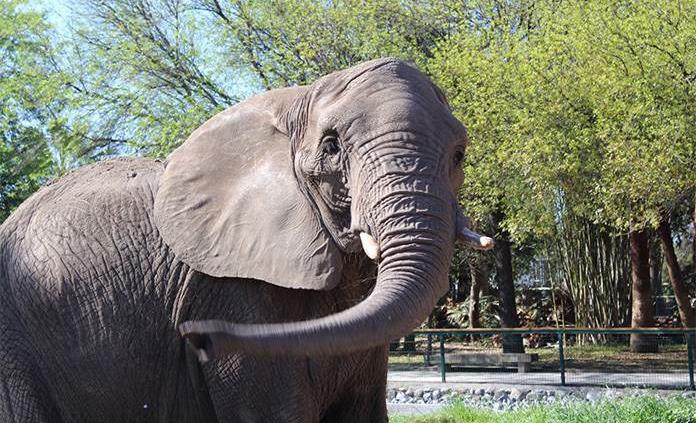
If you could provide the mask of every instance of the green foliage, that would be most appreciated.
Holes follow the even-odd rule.
[[[229,63],[221,63],[225,53],[210,46],[215,45],[209,34],[212,24],[186,2],[174,0],[135,1],[100,1],[84,0],[80,5],[74,31],[75,42],[63,63],[71,74],[71,84],[80,94],[75,113],[111,144],[125,144],[130,148],[123,151],[163,157],[182,142],[193,130],[216,112],[239,101],[237,93],[248,94],[236,85],[244,78],[235,77],[242,69]]]
[[[527,103],[533,100],[529,96],[527,82],[531,69],[525,65],[529,34],[536,18],[532,14],[531,2],[512,2],[503,4],[482,1],[474,3],[465,13],[466,18],[459,21],[459,32],[440,43],[427,68],[437,82],[446,92],[456,115],[467,125],[470,140],[465,167],[465,181],[462,191],[465,208],[479,220],[485,221],[490,214],[500,210],[506,217],[502,225],[517,241],[528,239],[530,234],[542,233],[553,224],[553,203],[548,201],[547,184],[539,168],[543,163],[534,162],[537,152],[529,146],[530,120]]]
[[[393,1],[385,0],[360,1],[346,0],[323,2],[308,0],[273,1],[253,0],[246,1],[232,0],[197,0],[198,6],[214,15],[216,25],[224,29],[219,34],[221,42],[231,54],[230,60],[247,64],[256,75],[264,89],[310,83],[319,77],[336,70],[342,69],[363,61],[391,55],[423,65],[436,41],[446,34],[453,18],[442,2]]]
[[[583,423],[602,422],[647,423],[669,422],[674,423],[691,423],[696,422],[696,401],[675,397],[667,399],[661,399],[651,395],[642,396],[594,403],[578,402],[567,405],[556,404],[550,405],[539,405],[508,412],[497,412],[486,409],[469,407],[459,403],[431,416],[414,417],[398,416],[391,416],[390,421],[400,423],[525,423]]]
[[[626,2],[598,1],[583,5],[564,7],[562,11],[546,9],[547,24],[539,35],[540,48],[534,54],[545,67],[538,73],[545,80],[553,81],[555,95],[567,101],[559,103],[574,111],[585,115],[586,119],[573,119],[580,126],[571,131],[565,131],[568,145],[577,145],[577,166],[567,174],[578,185],[562,187],[564,193],[572,192],[570,205],[592,220],[610,225],[621,230],[657,224],[660,209],[672,209],[696,184],[696,174],[685,169],[696,169],[696,105],[694,97],[694,79],[696,75],[696,57],[692,45],[696,38],[696,4],[692,2]],[[554,124],[540,125],[546,130]],[[560,130],[569,125],[556,125]]]
[[[518,242],[533,234],[545,236],[553,234],[558,213],[571,212],[622,230],[656,223],[660,208],[670,209],[695,188],[696,174],[686,170],[696,168],[694,85],[696,58],[692,47],[696,36],[696,5],[692,2],[627,2],[600,1],[587,4],[566,2],[520,1],[501,4],[483,1],[472,9],[482,23],[474,32],[465,28],[441,43],[427,67],[440,85],[444,87],[458,116],[468,125],[471,139],[463,191],[466,206],[480,219],[495,210],[502,210],[506,218],[503,225]]]
[[[51,61],[53,52],[47,34],[49,29],[41,14],[22,11],[25,1],[13,0],[0,3],[0,199],[0,223],[54,171],[51,152],[61,146],[64,140],[60,133],[59,124],[54,113],[65,99],[62,95],[62,75],[56,71]]]
[[[498,299],[493,296],[486,295],[479,298],[480,316],[480,321],[481,327],[488,327],[492,328],[500,326],[500,320],[498,314]],[[469,313],[472,301],[468,298],[462,302],[450,305],[446,309],[446,317],[447,321],[452,327],[469,328]]]

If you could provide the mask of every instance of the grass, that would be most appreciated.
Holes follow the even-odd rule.
[[[648,395],[617,400],[607,400],[593,404],[582,402],[567,404],[538,405],[507,412],[497,412],[481,408],[468,407],[462,404],[455,404],[446,408],[442,411],[428,416],[409,417],[405,416],[390,416],[390,422],[395,423],[606,423],[696,423],[696,400],[677,397],[662,399]]]

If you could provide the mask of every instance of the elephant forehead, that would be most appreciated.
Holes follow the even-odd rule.
[[[381,86],[381,88],[358,92],[347,92],[338,97],[317,100],[314,105],[310,126],[316,121],[317,130],[328,128],[335,128],[348,139],[362,140],[374,138],[392,132],[407,132],[419,134],[418,138],[409,141],[420,142],[438,140],[446,143],[466,139],[465,127],[454,117],[446,104],[442,102],[435,96],[433,91],[427,96],[423,93],[412,91],[406,86],[394,87]]]

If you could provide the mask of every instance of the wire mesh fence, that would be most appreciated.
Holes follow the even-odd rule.
[[[438,371],[442,382],[455,379],[459,382],[513,383],[525,384],[630,387],[648,387],[658,389],[694,389],[694,345],[696,330],[669,328],[604,328],[598,329],[576,328],[542,328],[538,329],[442,329],[418,330],[401,342],[390,344],[390,370],[421,370]],[[502,353],[503,337],[523,337],[524,352]],[[631,350],[631,336],[635,345],[640,345],[641,353]]]

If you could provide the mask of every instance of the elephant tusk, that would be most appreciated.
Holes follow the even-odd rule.
[[[480,247],[484,250],[488,250],[492,249],[495,245],[495,242],[493,238],[485,236],[481,236],[479,240]]]
[[[458,240],[477,249],[486,250],[490,250],[495,246],[495,242],[492,238],[485,236],[479,234],[466,227],[462,227],[459,231],[457,235]]]
[[[473,248],[483,250],[490,250],[495,246],[495,242],[492,238],[485,236],[473,231],[469,228],[471,226],[471,222],[468,218],[464,216],[461,210],[458,210],[456,222],[457,228],[457,241],[461,242],[472,247]]]
[[[379,258],[380,253],[380,249],[378,244],[374,238],[370,235],[364,232],[360,232],[360,238],[362,246],[366,254],[370,259],[375,260]]]

